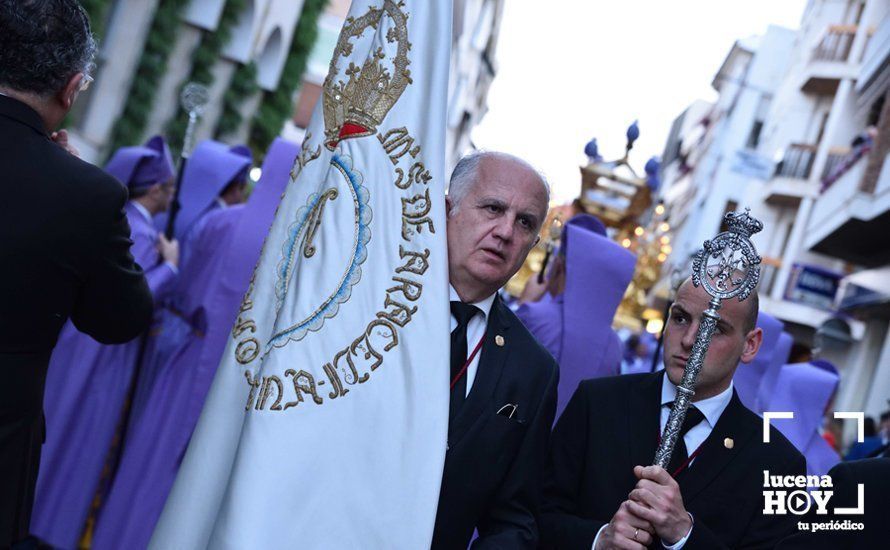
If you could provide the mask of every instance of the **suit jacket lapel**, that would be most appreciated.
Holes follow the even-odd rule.
[[[629,442],[629,462],[632,466],[641,465],[646,466],[652,463],[656,452],[660,421],[660,408],[661,386],[664,371],[647,376],[639,387],[639,391],[631,391],[627,404],[627,408],[625,416],[627,423],[627,431]]]
[[[496,297],[491,309],[486,327],[485,338],[472,387],[467,398],[449,429],[449,446],[454,446],[472,425],[486,410],[486,406],[490,404],[495,389],[503,371],[510,348],[506,345],[498,346],[495,341],[498,335],[503,336],[509,329],[506,316],[502,310],[503,306],[500,297]]]
[[[693,463],[686,475],[682,476],[679,483],[684,500],[688,504],[719,475],[724,468],[734,459],[755,434],[757,430],[744,423],[743,406],[734,389],[732,398],[708,438],[704,441],[699,455]],[[733,448],[727,449],[724,441],[730,437],[733,441]]]

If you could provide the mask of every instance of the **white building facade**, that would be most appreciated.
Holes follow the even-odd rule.
[[[809,0],[797,32],[769,30],[756,45],[736,44],[714,81],[720,97],[704,130],[692,131],[699,149],[691,154],[700,158],[689,179],[692,190],[676,196],[695,197],[675,242],[671,263],[683,266],[690,253],[718,231],[724,211],[748,207],[766,228],[753,238],[764,260],[760,289],[761,309],[783,321],[798,345],[839,366],[842,380],[832,408],[863,412],[874,417],[890,407],[890,339],[888,333],[890,294],[890,139],[890,0]],[[671,206],[671,187],[667,185],[663,196],[670,210]]]

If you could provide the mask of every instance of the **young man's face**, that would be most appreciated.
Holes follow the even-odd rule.
[[[710,397],[726,389],[740,361],[747,364],[754,359],[762,341],[762,331],[759,327],[746,332],[745,323],[752,303],[740,302],[736,298],[722,301],[722,306],[718,311],[720,318],[712,337],[696,387],[695,400]],[[664,363],[667,374],[672,383],[679,385],[683,375],[686,363],[692,351],[700,324],[711,297],[703,287],[696,287],[688,279],[678,290],[676,300],[671,309],[664,335]]]

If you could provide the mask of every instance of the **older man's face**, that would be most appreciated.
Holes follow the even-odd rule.
[[[456,208],[450,202],[447,231],[450,279],[455,288],[478,288],[486,295],[490,295],[506,283],[517,271],[536,242],[537,234],[547,210],[547,194],[538,174],[525,165],[509,159],[485,158],[480,161],[475,182]]]
[[[762,341],[762,331],[759,327],[747,332],[744,327],[750,304],[735,299],[723,300],[719,313],[720,319],[711,340],[697,384],[695,399],[706,398],[717,394],[727,387],[740,361],[747,363],[754,359]],[[664,363],[667,374],[672,383],[679,385],[683,375],[686,363],[691,353],[703,315],[711,298],[703,287],[696,287],[688,279],[679,289],[664,332]]]

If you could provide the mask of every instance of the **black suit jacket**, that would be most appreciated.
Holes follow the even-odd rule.
[[[814,505],[806,516],[797,519],[806,523],[857,523],[863,526],[863,530],[837,530],[801,531],[782,541],[776,550],[878,549],[890,547],[890,486],[890,457],[880,457],[840,463],[829,471],[832,482],[832,488],[833,494],[827,504],[829,515],[818,515]],[[858,484],[863,484],[863,514],[839,515],[834,513],[835,508],[857,508],[859,504]]]
[[[102,343],[121,343],[134,338],[147,328],[152,315],[152,299],[141,269],[130,254],[129,227],[123,210],[128,192],[119,182],[101,170],[71,155],[47,138],[40,116],[25,104],[0,95],[0,159],[2,190],[0,201],[0,351],[0,501],[0,548],[26,535],[44,430],[42,411],[44,384],[49,358],[63,324],[71,317],[76,327]]]
[[[558,369],[555,361],[498,297],[492,306],[476,376],[467,399],[450,425],[446,458],[432,548],[437,549],[466,549],[474,530],[478,529],[479,537],[473,544],[474,549],[493,548],[516,549],[535,548],[539,539],[536,518],[540,502],[541,475],[549,436],[555,412]],[[518,405],[512,419],[496,413],[506,404]],[[503,337],[503,346],[497,346],[497,336]]]
[[[660,401],[663,372],[651,374],[628,375],[583,381],[555,426],[546,470],[541,525],[545,548],[589,550],[599,529],[608,522],[638,482],[632,470],[635,465],[650,465],[654,459],[660,424]],[[794,529],[796,516],[763,516],[763,471],[784,475],[805,475],[805,459],[775,428],[771,432],[771,444],[762,443],[762,419],[743,406],[735,393],[691,467],[679,480],[685,508],[694,516],[694,528],[683,550],[729,548],[771,548]],[[731,450],[724,445],[726,437],[734,440]],[[652,547],[661,548],[660,542],[656,540]]]

